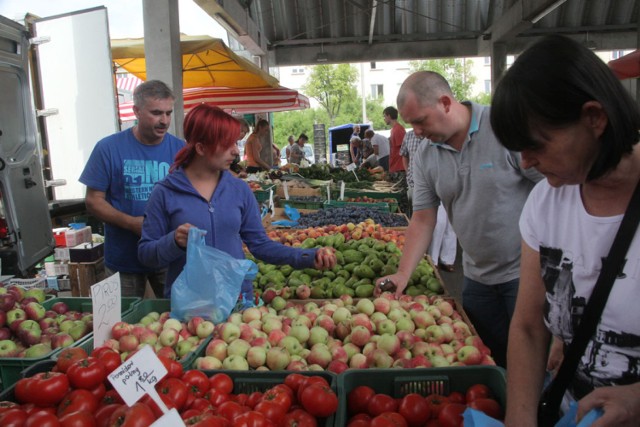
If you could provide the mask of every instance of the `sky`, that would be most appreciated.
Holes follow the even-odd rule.
[[[106,6],[108,14],[110,37],[114,39],[123,38],[140,38],[144,36],[142,11],[142,0],[0,0],[0,15],[13,20],[23,23],[24,16],[27,12],[43,18],[99,6]],[[191,0],[179,0],[179,12],[180,32],[190,35],[208,35],[226,40],[226,32],[196,4]]]

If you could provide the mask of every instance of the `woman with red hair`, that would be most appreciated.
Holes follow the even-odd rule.
[[[238,153],[236,142],[240,133],[240,122],[217,107],[202,104],[189,111],[184,122],[184,134],[187,144],[176,156],[169,175],[155,186],[147,204],[138,251],[139,260],[145,265],[159,267],[168,267],[164,296],[170,298],[171,286],[185,265],[188,230],[193,226],[206,231],[206,244],[217,248],[239,259],[244,258],[243,242],[256,258],[272,264],[288,264],[296,268],[314,267],[318,269],[333,268],[337,259],[329,248],[315,249],[302,249],[285,246],[269,239],[262,224],[256,199],[246,183],[230,174],[229,168]],[[242,293],[248,297],[252,296],[252,285],[250,281],[243,284]]]

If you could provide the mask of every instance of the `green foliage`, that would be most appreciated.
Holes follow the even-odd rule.
[[[441,74],[449,83],[455,98],[460,101],[469,99],[471,95],[471,88],[476,81],[476,77],[472,75],[471,68],[473,64],[472,60],[449,58],[439,59],[419,61],[410,61],[410,69],[412,73],[418,71],[432,71]]]
[[[313,126],[316,116],[315,111],[310,109],[296,111],[280,112],[273,113],[273,141],[278,147],[282,148],[288,145],[288,140],[289,135],[293,135],[296,140],[302,132],[310,138],[310,142],[313,142]]]
[[[484,92],[470,98],[468,99],[472,101],[482,105],[491,105],[492,96],[491,93],[488,93]]]
[[[343,103],[349,99],[354,99],[357,97],[355,84],[358,76],[358,72],[356,68],[349,64],[323,64],[312,67],[311,72],[307,81],[303,88],[303,93],[316,99],[327,113],[329,120],[328,126],[332,126],[336,123],[335,119],[339,116]]]

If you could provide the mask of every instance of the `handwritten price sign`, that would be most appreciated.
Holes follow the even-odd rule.
[[[152,398],[156,395],[155,385],[167,374],[167,370],[148,344],[136,352],[132,357],[125,361],[108,376],[109,380],[128,406],[132,406],[145,394],[149,393]]]
[[[120,275],[117,273],[91,286],[92,303],[93,307],[94,349],[100,346],[110,337],[112,327],[121,320],[121,298]]]

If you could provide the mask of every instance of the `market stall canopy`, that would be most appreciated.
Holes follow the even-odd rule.
[[[204,103],[217,106],[231,114],[244,114],[295,110],[309,108],[310,104],[307,97],[295,90],[282,87],[276,88],[237,89],[219,88],[189,88],[183,90],[184,106],[185,114],[197,105]],[[122,122],[136,119],[133,110],[133,101],[119,104],[119,112]]]
[[[183,81],[183,88],[208,87],[253,88],[267,87],[278,88],[278,80],[261,69],[248,60],[236,54],[224,44],[222,40],[205,36],[193,36],[181,35],[181,42]],[[111,40],[112,59],[116,64],[142,80],[146,80],[146,66],[143,37],[136,39],[115,39]]]
[[[635,51],[607,63],[610,68],[619,79],[637,78],[640,77],[640,49]]]

